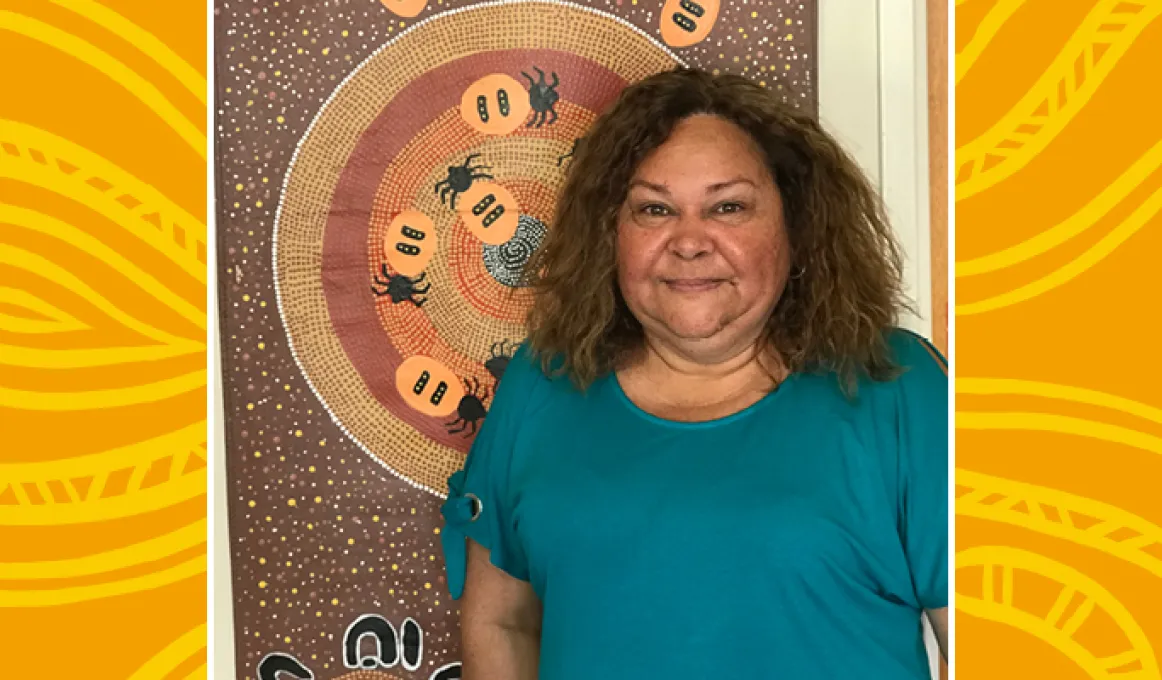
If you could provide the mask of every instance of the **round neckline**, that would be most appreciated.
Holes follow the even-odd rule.
[[[631,412],[640,418],[652,424],[673,429],[704,429],[725,426],[747,417],[772,403],[782,395],[796,378],[799,373],[791,373],[771,391],[752,404],[736,412],[710,420],[700,421],[679,421],[660,417],[646,411],[633,402],[623,390],[615,370],[610,372],[608,376],[617,399]]]

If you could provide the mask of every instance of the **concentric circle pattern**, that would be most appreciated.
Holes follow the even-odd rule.
[[[276,229],[275,271],[281,311],[298,363],[333,418],[376,460],[418,487],[442,494],[447,476],[460,466],[497,381],[485,365],[496,342],[518,340],[529,297],[519,289],[520,267],[551,226],[554,201],[568,166],[559,161],[626,84],[679,63],[667,49],[626,22],[591,10],[548,1],[483,5],[435,17],[391,41],[355,70],[321,111],[301,143],[286,182]],[[421,372],[405,385],[396,379],[405,361],[418,355],[434,360],[432,371]],[[424,217],[414,226],[397,223],[398,216],[413,211]],[[408,257],[422,258],[426,265],[417,273],[405,263]]]

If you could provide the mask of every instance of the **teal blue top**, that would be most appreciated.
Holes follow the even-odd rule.
[[[542,680],[705,679],[715,678],[907,680],[929,678],[921,625],[921,610],[947,607],[948,445],[948,383],[943,358],[918,336],[894,330],[889,342],[904,373],[892,382],[862,381],[854,401],[843,396],[834,375],[796,373],[757,403],[731,416],[702,423],[669,422],[640,410],[624,395],[614,375],[602,377],[583,395],[565,378],[547,378],[522,347],[509,365],[464,469],[451,477],[443,542],[452,597],[462,593],[466,566],[466,535],[490,550],[493,564],[531,585],[543,604],[539,676]]]

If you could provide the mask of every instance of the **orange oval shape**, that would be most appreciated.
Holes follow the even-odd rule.
[[[461,217],[470,230],[483,242],[490,245],[501,245],[510,240],[516,232],[519,220],[520,208],[512,194],[501,185],[493,182],[476,182],[459,197],[458,207]]]
[[[481,133],[495,135],[509,134],[524,122],[531,109],[528,93],[517,80],[505,74],[497,73],[479,78],[467,88],[462,96],[460,108],[461,116],[468,124]]]
[[[452,370],[437,360],[426,356],[414,356],[405,360],[396,370],[396,386],[405,403],[423,414],[431,416],[446,416],[455,412],[465,393],[459,378]]]
[[[414,17],[420,13],[427,5],[427,0],[380,0],[385,7],[392,12],[401,17],[409,18]]]
[[[713,27],[719,13],[720,0],[667,0],[663,7],[660,17],[660,30],[663,41],[669,46],[678,48],[691,46],[706,38]]]
[[[385,259],[399,273],[412,278],[422,272],[433,255],[437,246],[434,222],[423,213],[415,210],[409,210],[401,213],[392,221],[385,233],[383,246]]]

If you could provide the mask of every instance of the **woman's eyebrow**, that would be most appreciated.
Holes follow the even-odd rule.
[[[630,189],[637,187],[640,187],[654,191],[658,193],[669,195],[670,191],[665,185],[656,184],[642,179],[632,179],[629,185]]]
[[[707,193],[714,193],[738,184],[748,184],[752,186],[756,186],[754,182],[748,179],[741,177],[709,185],[707,188]]]

